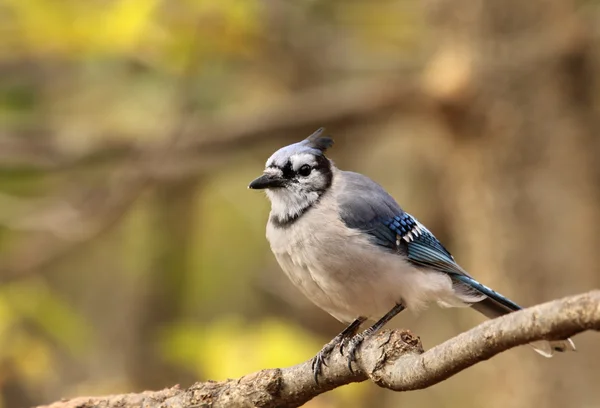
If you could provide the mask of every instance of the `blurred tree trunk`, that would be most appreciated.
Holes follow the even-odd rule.
[[[159,184],[156,189],[155,221],[153,231],[153,248],[157,251],[150,255],[154,262],[147,280],[148,285],[142,303],[138,325],[138,338],[136,352],[130,357],[131,377],[134,384],[138,389],[159,388],[174,382],[183,384],[190,383],[193,379],[180,369],[164,361],[158,347],[161,331],[171,324],[181,321],[184,310],[184,302],[190,264],[190,253],[197,243],[194,238],[194,217],[197,212],[194,205],[199,183],[197,176]]]
[[[449,222],[460,262],[484,282],[525,306],[599,286],[598,269],[600,259],[598,228],[600,216],[596,162],[598,129],[593,116],[593,71],[587,34],[572,1],[477,1],[435,0],[428,3],[428,10],[439,41],[425,77],[425,86],[433,97],[445,127],[451,148],[442,155],[446,165],[444,189],[446,218]],[[519,361],[519,354],[512,354],[517,370],[491,370],[485,384],[495,388],[501,386],[515,401],[487,398],[485,404],[499,406],[583,406],[572,400],[573,393],[563,393],[558,385],[544,382],[544,374],[561,366],[540,361]],[[572,375],[587,376],[582,370],[554,374],[555,378]]]

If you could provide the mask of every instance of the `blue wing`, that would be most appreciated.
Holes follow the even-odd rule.
[[[405,254],[411,262],[417,265],[427,267],[448,273],[466,274],[455,262],[448,250],[437,240],[433,234],[408,213],[404,212],[391,196],[379,185],[363,175],[351,172],[343,172],[344,180],[344,186],[338,196],[338,203],[340,207],[340,216],[348,227],[361,230],[369,235],[374,243],[384,248]]]
[[[450,253],[437,239],[430,231],[421,224],[412,216],[403,211],[402,213],[391,218],[383,221],[383,225],[394,232],[396,239],[395,238],[396,249],[405,248],[408,259],[416,265],[428,267],[443,272],[449,273],[466,274],[456,263]]]
[[[388,225],[403,239],[407,242],[408,258],[415,264],[429,267],[450,274],[455,286],[465,286],[487,296],[486,300],[479,303],[476,309],[489,317],[493,317],[520,309],[518,305],[502,295],[474,279],[455,262],[452,256],[435,237],[435,236],[407,212],[395,217]]]
[[[337,200],[340,210],[340,217],[349,228],[357,229],[369,233],[374,242],[378,245],[390,249],[395,249],[396,233],[391,229],[385,226],[382,222],[404,212],[395,201],[382,187],[368,178],[358,173],[343,171],[343,184],[338,194]]]
[[[406,256],[408,260],[415,265],[429,268],[450,275],[457,289],[465,288],[469,291],[473,290],[488,297],[474,306],[479,311],[489,317],[495,317],[521,308],[507,298],[475,280],[457,264],[450,253],[430,231],[409,214],[403,211],[391,196],[380,186],[368,178],[356,173],[344,172],[344,185],[338,196],[338,202],[341,218],[349,228],[357,229],[367,233],[375,244],[383,248]]]

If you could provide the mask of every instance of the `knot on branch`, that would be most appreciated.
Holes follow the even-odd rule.
[[[393,364],[403,356],[408,354],[412,355],[424,353],[424,351],[419,337],[408,330],[383,330],[375,336],[369,339],[364,343],[359,356],[359,364],[367,376],[378,385],[387,388],[391,387],[385,379],[389,377],[386,373],[385,367]]]

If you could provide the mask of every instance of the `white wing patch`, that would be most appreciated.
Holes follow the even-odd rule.
[[[403,236],[397,235],[396,245],[400,245],[400,239],[402,239],[409,243],[420,236],[425,233],[429,233],[429,232],[426,227],[423,226],[420,222],[415,219],[415,224],[413,228],[406,234]]]

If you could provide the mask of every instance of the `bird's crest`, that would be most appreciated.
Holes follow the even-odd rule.
[[[309,137],[305,139],[304,143],[308,146],[315,149],[319,150],[323,153],[334,144],[334,140],[328,136],[322,136],[326,128],[322,127],[309,136]]]

